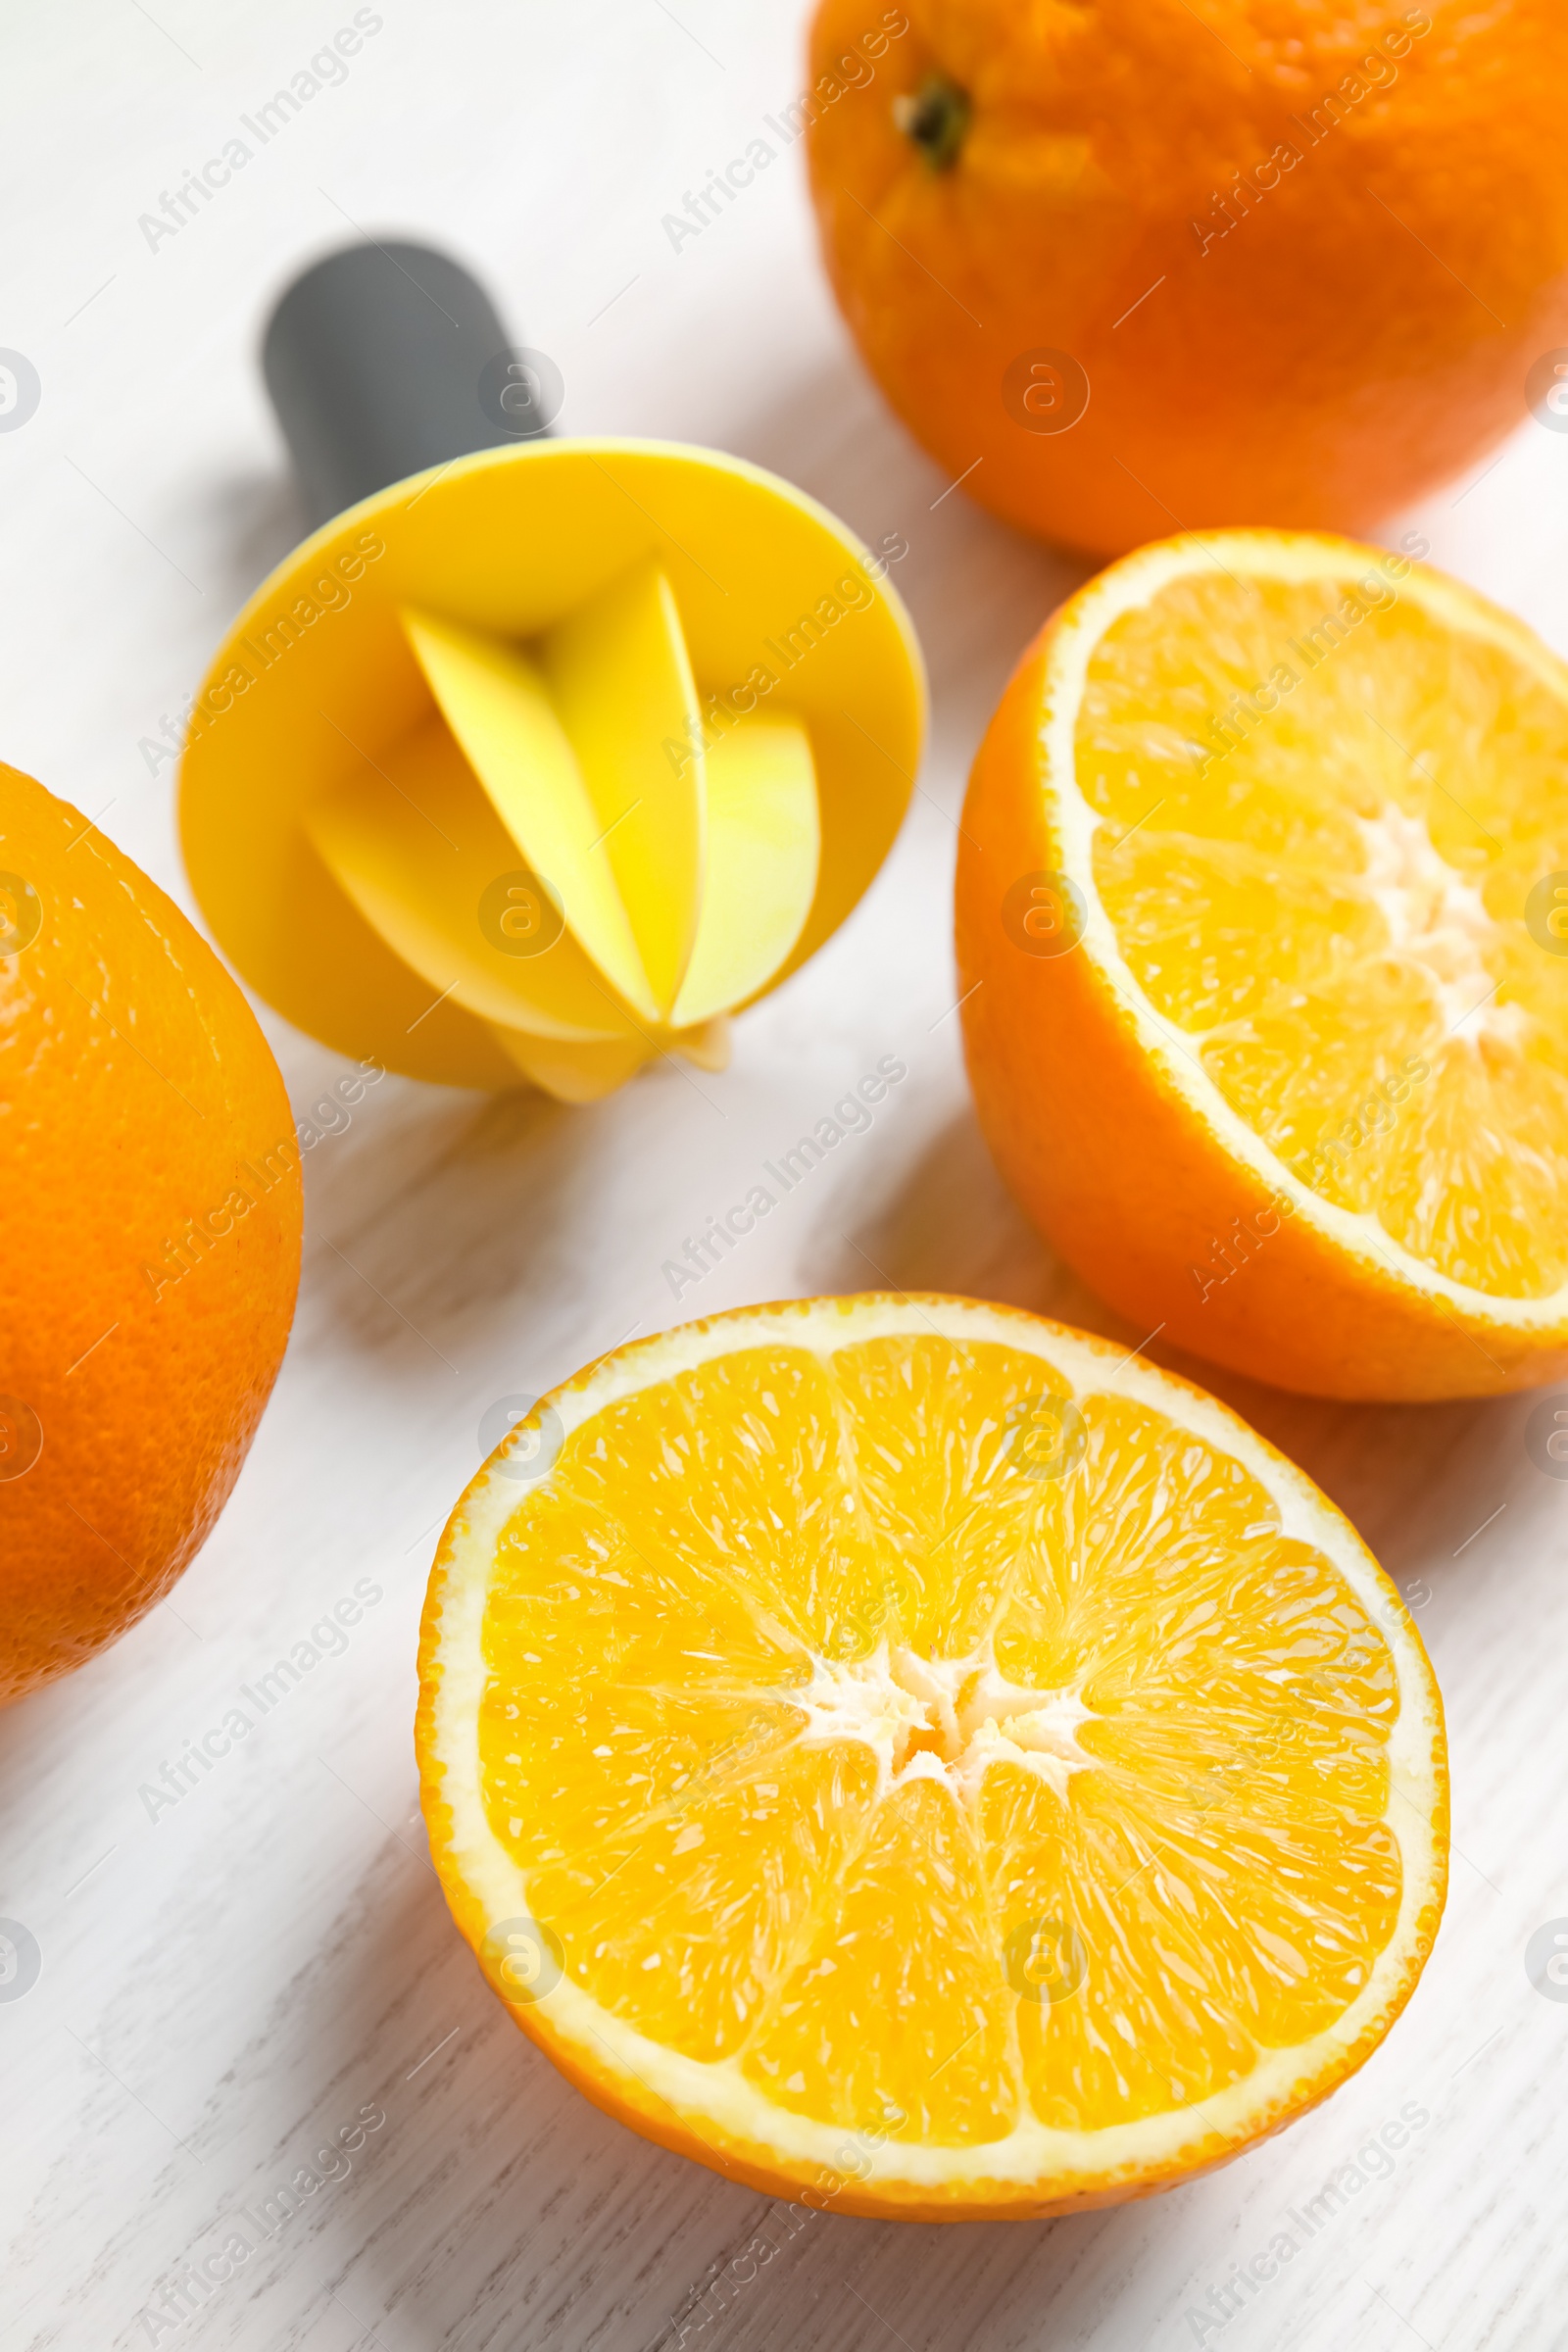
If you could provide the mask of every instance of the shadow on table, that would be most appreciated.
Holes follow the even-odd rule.
[[[574,1265],[587,1261],[597,1245],[591,1213],[594,1171],[616,1122],[614,1103],[572,1110],[526,1087],[488,1098],[406,1082],[366,1115],[358,1143],[319,1149],[305,1161],[307,1223],[301,1305],[328,1320],[335,1341],[379,1366],[401,1386],[435,1379],[437,1405],[455,1364],[466,1381],[515,1338],[518,1314],[570,1316]]]
[[[272,570],[308,536],[309,526],[303,504],[291,478],[282,470],[250,469],[202,479],[189,495],[198,512],[187,526],[194,541],[204,546],[204,575],[209,579],[209,595],[221,611],[238,611]]]

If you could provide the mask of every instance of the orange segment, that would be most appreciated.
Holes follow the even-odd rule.
[[[771,1996],[808,1926],[819,1889],[837,1885],[862,1838],[874,1772],[868,1757],[845,1747],[803,1749],[797,1742],[728,1775],[711,1758],[691,1797],[589,1857],[573,1857],[530,1880],[530,1898],[564,1942],[568,1976],[584,1985],[594,2002],[662,2047],[708,2062],[730,2057],[744,2048],[776,2005]]]
[[[598,2099],[652,2135],[781,2193],[831,2176],[833,2200],[861,2211],[954,2217],[1042,2212],[1164,2184],[1242,2147],[1322,2094],[1375,2047],[1416,1979],[1442,1906],[1446,1786],[1439,1700],[1412,1627],[1350,1529],[1301,1476],[1212,1399],[1101,1343],[1020,1314],[954,1300],[868,1298],[742,1311],[619,1350],[554,1395],[463,1498],[434,1569],[421,1658],[419,1743],[433,1850],[456,1914],[522,2025]],[[494,1971],[495,1938],[519,1920],[555,1964],[532,1996]]]
[[[564,1447],[563,1474],[588,1499],[617,1502],[636,1517],[639,1542],[668,1552],[684,1567],[737,1584],[786,1638],[828,1656],[862,1651],[882,1594],[881,1567],[862,1522],[847,1433],[841,1425],[836,1383],[812,1351],[775,1347],[760,1351],[736,1350],[678,1375],[663,1388],[610,1407]]]
[[[1012,2010],[990,1930],[984,1856],[966,1812],[954,1804],[944,1781],[922,1777],[890,1789],[865,1825],[849,1869],[823,1888],[827,1896],[746,2052],[745,2073],[770,2099],[803,2116],[860,2132],[885,2131],[899,2140],[962,2148],[1006,2137],[1018,2114],[1019,2083],[1011,2037]]]

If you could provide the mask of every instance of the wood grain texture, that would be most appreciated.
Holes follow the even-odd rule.
[[[1568,1908],[1568,1494],[1526,1455],[1528,1401],[1389,1411],[1305,1403],[1223,1377],[1212,1384],[1323,1481],[1414,1596],[1449,1709],[1455,1802],[1454,1890],[1435,1956],[1409,2011],[1367,2069],[1317,2114],[1218,2176],[1147,2204],[1053,2224],[909,2228],[822,2215],[789,2236],[767,2201],[645,2144],[590,2108],[504,2020],[450,1924],[421,1843],[411,1744],[415,1629],[436,1528],[479,1457],[479,1423],[498,1398],[536,1392],[633,1330],[769,1296],[892,1284],[971,1291],[1119,1330],[1030,1235],[993,1176],[966,1105],[953,1006],[948,902],[964,768],[1015,655],[1078,569],[986,520],[916,453],[862,380],[818,276],[797,151],[781,153],[729,212],[675,250],[662,220],[800,87],[801,12],[754,0],[596,0],[586,6],[389,0],[340,84],[323,88],[173,234],[151,242],[137,222],[350,22],[349,5],[90,1],[6,26],[8,257],[2,335],[40,370],[38,414],[0,441],[6,501],[0,752],[80,806],[186,906],[160,737],[240,600],[299,533],[253,361],[263,311],[298,263],[365,228],[448,242],[491,282],[515,334],[556,357],[568,387],[562,427],[711,440],[789,474],[876,542],[888,535],[933,668],[934,735],[909,822],[881,881],[830,949],[738,1028],[735,1066],[721,1078],[664,1067],[589,1112],[382,1082],[307,1157],[307,1251],[299,1320],[278,1391],[220,1530],[167,1604],[89,1669],[0,1716],[0,1910],[37,1936],[43,1973],[24,2000],[0,2001],[0,2341],[23,2352],[119,2352],[150,2342],[261,2352],[651,2352],[683,2339],[701,2352],[1099,2352],[1220,2342],[1251,2352],[1548,2352],[1568,2295],[1568,2010],[1530,1988],[1526,1938]],[[1497,462],[1396,523],[1568,648],[1568,438],[1528,425]],[[675,1302],[662,1264],[885,1053],[907,1060],[908,1081],[727,1260]],[[138,1791],[362,1579],[380,1589],[341,1654],[322,1658],[179,1803],[150,1818]],[[176,2328],[144,2315],[306,2166],[320,2182]],[[1310,2232],[1289,2221],[1407,2102],[1430,2120]],[[344,1065],[264,1013],[302,1115]],[[1187,2316],[1290,2230],[1300,2245],[1220,2327]],[[325,2168],[316,2151],[358,2128],[363,2143]]]

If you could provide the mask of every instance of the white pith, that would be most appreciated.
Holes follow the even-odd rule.
[[[747,2143],[791,2167],[852,2168],[859,2192],[961,2191],[965,2183],[1060,2195],[1095,2191],[1116,2179],[1200,2159],[1280,2120],[1401,1996],[1421,1915],[1441,1886],[1444,1864],[1431,1815],[1442,1735],[1436,1692],[1413,1628],[1356,1535],[1306,1480],[1223,1406],[1108,1345],[1002,1309],[954,1299],[816,1301],[684,1327],[607,1361],[548,1399],[567,1434],[610,1403],[731,1350],[761,1346],[805,1348],[822,1354],[883,1336],[937,1333],[959,1342],[992,1342],[1040,1356],[1079,1396],[1110,1391],[1157,1411],[1238,1459],[1275,1497],[1283,1533],[1322,1549],[1384,1628],[1402,1694],[1388,1745],[1390,1788],[1386,1825],[1401,1851],[1402,1886],[1398,1920],[1365,1985],[1331,2028],[1303,2044],[1263,2053],[1250,2075],[1209,2099],[1092,2132],[1042,2125],[1024,2103],[1008,2134],[977,2146],[868,2141],[772,2103],[733,2059],[710,2064],[675,2053],[606,2010],[566,1976],[525,2012],[533,2031],[658,2127],[675,2113],[701,2141]],[[940,1781],[964,1802],[993,1758],[1024,1759],[1063,1792],[1089,1759],[1076,1753],[1076,1730],[1089,1712],[1074,1692],[1026,1692],[1003,1682],[985,1655],[934,1664],[881,1651],[857,1669],[823,1667],[812,1684],[791,1694],[811,1711],[803,1738],[863,1738],[883,1758],[890,1785],[902,1772]],[[489,1828],[481,1783],[478,1727],[486,1678],[481,1633],[495,1545],[520,1495],[496,1456],[463,1497],[439,1553],[432,1740],[452,1827],[442,1865],[459,1876],[491,1924],[529,1912],[527,1878]],[[902,1746],[919,1731],[941,1740],[952,1754]],[[525,1447],[526,1423],[508,1442]]]
[[[972,1795],[990,1763],[1004,1759],[1039,1776],[1063,1796],[1070,1774],[1094,1763],[1077,1742],[1077,1728],[1094,1715],[1076,1690],[1037,1690],[1012,1684],[996,1669],[990,1637],[971,1655],[954,1659],[923,1659],[907,1648],[891,1649],[886,1638],[867,1658],[843,1664],[814,1657],[812,1682],[789,1696],[808,1711],[803,1742],[855,1739],[870,1747],[878,1762],[878,1797],[890,1788],[920,1778],[936,1780],[965,1799]]]
[[[1186,1033],[1155,1011],[1124,955],[1094,882],[1095,835],[1110,821],[1087,802],[1076,781],[1076,723],[1091,661],[1101,639],[1122,614],[1146,605],[1178,578],[1211,567],[1298,584],[1327,579],[1348,589],[1377,557],[1332,540],[1237,532],[1158,544],[1113,566],[1083,590],[1053,639],[1041,740],[1061,865],[1081,888],[1085,902],[1082,946],[1131,1014],[1144,1049],[1168,1084],[1200,1116],[1227,1155],[1252,1172],[1264,1193],[1289,1198],[1302,1224],[1317,1229],[1384,1280],[1449,1303],[1475,1325],[1527,1334],[1555,1332],[1568,1314],[1568,1282],[1541,1298],[1513,1298],[1456,1282],[1400,1245],[1371,1211],[1355,1212],[1329,1200],[1297,1178],[1233,1107],[1184,1042]],[[1380,899],[1396,949],[1420,963],[1438,992],[1450,989],[1455,1002],[1456,1039],[1517,1041],[1528,1016],[1517,1007],[1496,1008],[1486,1028],[1477,1004],[1494,987],[1479,954],[1478,894],[1433,849],[1423,825],[1419,839],[1381,818],[1368,837],[1369,871],[1352,879]],[[1530,632],[1443,575],[1411,568],[1389,584],[1397,596],[1410,597],[1448,627],[1499,648],[1568,706],[1568,667]],[[1473,994],[1459,1003],[1459,989],[1475,981]],[[1493,919],[1479,906],[1487,932]]]
[[[1530,1017],[1520,1004],[1499,1005],[1483,951],[1498,930],[1479,891],[1439,855],[1424,817],[1390,804],[1376,817],[1355,819],[1366,852],[1366,866],[1358,885],[1377,906],[1388,928],[1390,953],[1419,968],[1431,987],[1445,1030],[1473,1046],[1485,1039],[1516,1045],[1530,1025]]]

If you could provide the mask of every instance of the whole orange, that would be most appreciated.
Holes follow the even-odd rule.
[[[1357,531],[1460,468],[1544,402],[1568,340],[1568,177],[1560,162],[1568,59],[1557,0],[1430,0],[1427,7],[1272,0],[918,0],[878,13],[859,0],[823,0],[811,35],[809,170],[828,271],[863,357],[900,417],[969,495],[1022,528],[1095,552],[1114,552],[1180,529],[1248,521]]]
[[[281,1077],[244,998],[179,910],[78,811],[16,770],[0,767],[0,1702],[67,1672],[121,1634],[167,1592],[205,1539],[236,1477],[275,1376],[290,1327],[301,1253],[299,1148]]]

